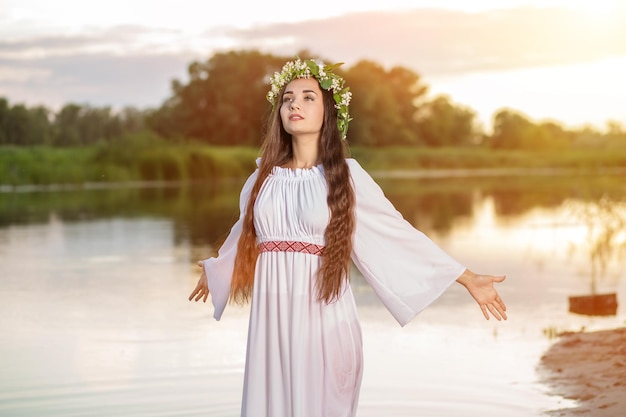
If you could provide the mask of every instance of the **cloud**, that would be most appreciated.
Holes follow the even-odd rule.
[[[24,59],[73,54],[85,54],[97,51],[107,51],[125,55],[143,51],[156,52],[154,51],[171,49],[170,42],[164,42],[165,39],[172,40],[183,36],[180,31],[170,29],[152,28],[136,25],[122,25],[109,28],[95,29],[85,32],[68,35],[42,35],[10,40],[0,40],[0,58],[12,59]]]
[[[526,8],[486,11],[478,13],[433,9],[419,9],[401,12],[370,12],[351,14],[334,18],[289,24],[275,24],[243,30],[231,30],[230,35],[241,43],[276,53],[294,53],[303,48],[348,63],[363,59],[370,59],[388,65],[405,65],[423,74],[434,76],[483,71],[493,71],[568,64],[626,54],[626,25],[621,24],[626,18],[623,10],[602,22],[582,16],[568,8]]]
[[[399,65],[406,66],[422,75],[426,84],[437,77],[455,76],[486,72],[508,71],[592,61],[626,54],[626,24],[626,8],[602,19],[582,16],[569,9],[549,8],[519,8],[473,12],[433,9],[414,9],[401,12],[372,12],[352,13],[337,17],[293,23],[267,24],[244,29],[221,26],[208,30],[201,35],[191,34],[178,30],[132,25],[95,29],[71,35],[39,36],[0,41],[0,93],[12,102],[42,103],[56,107],[71,101],[118,107],[129,104],[144,107],[157,106],[170,95],[170,81],[174,78],[185,79],[187,66],[194,60],[205,60],[217,51],[225,49],[254,49],[279,55],[293,55],[304,48],[326,59],[345,62],[350,65],[362,59],[373,60],[386,66]]]
[[[158,105],[170,95],[170,81],[174,78],[181,78],[185,76],[187,65],[196,58],[189,53],[121,56],[108,53],[100,54],[75,54],[37,58],[26,60],[12,60],[0,59],[0,91],[12,102],[25,102],[31,104],[43,104],[57,108],[69,102],[87,103],[100,106],[109,105],[116,107],[131,105],[142,107],[154,107]]]

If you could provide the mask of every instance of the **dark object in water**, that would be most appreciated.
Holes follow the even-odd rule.
[[[593,316],[605,316],[616,315],[617,309],[617,298],[616,293],[612,293],[608,294],[596,294],[581,296],[569,296],[569,312],[579,314]]]

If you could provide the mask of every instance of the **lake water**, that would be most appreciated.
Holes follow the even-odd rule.
[[[172,185],[48,190],[24,189],[0,192],[0,416],[107,416],[237,416],[240,402],[247,327],[247,307],[229,306],[220,323],[213,320],[211,305],[186,301],[199,276],[196,260],[210,256],[237,217],[238,194],[242,181],[181,187]],[[504,176],[452,178],[406,178],[376,177],[388,196],[405,217],[456,258],[477,272],[508,275],[499,290],[508,307],[508,322],[486,321],[468,293],[457,284],[407,326],[400,328],[356,271],[352,280],[363,328],[365,367],[358,417],[389,416],[485,416],[530,417],[571,403],[550,395],[538,381],[536,367],[557,331],[606,328],[626,325],[626,272],[618,266],[624,258],[626,235],[626,184],[619,175],[590,176]],[[619,305],[616,315],[593,317],[568,312],[568,296],[617,293]]]

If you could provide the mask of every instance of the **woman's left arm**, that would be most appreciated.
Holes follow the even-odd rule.
[[[489,321],[489,313],[498,320],[507,319],[506,310],[506,306],[494,287],[494,283],[499,283],[505,280],[506,276],[481,275],[466,269],[460,277],[456,281],[464,286],[479,305],[485,318]]]

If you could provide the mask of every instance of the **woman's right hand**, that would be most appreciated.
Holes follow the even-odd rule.
[[[189,297],[189,301],[195,300],[196,302],[202,299],[205,303],[208,297],[209,292],[206,273],[204,268],[203,261],[198,261],[198,266],[202,268],[202,273],[195,288],[192,292]]]

